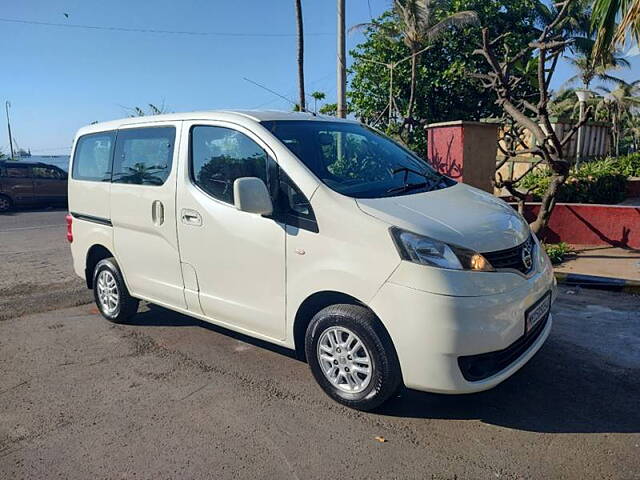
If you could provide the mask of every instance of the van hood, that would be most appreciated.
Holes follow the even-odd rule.
[[[451,187],[435,191],[394,197],[371,199],[356,199],[357,204],[362,211],[392,225],[445,242],[481,252],[488,252],[510,248],[520,244],[528,238],[530,230],[525,219],[505,202],[483,191],[460,183]]]

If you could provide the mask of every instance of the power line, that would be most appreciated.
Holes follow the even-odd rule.
[[[296,37],[295,33],[255,33],[233,32],[215,32],[193,31],[181,31],[140,28],[133,28],[113,26],[86,25],[80,24],[62,23],[46,22],[18,19],[0,18],[0,22],[41,26],[99,30],[143,33],[152,34],[164,34],[179,35],[202,36],[235,37]],[[305,33],[305,36],[327,36],[333,34],[327,33]]]

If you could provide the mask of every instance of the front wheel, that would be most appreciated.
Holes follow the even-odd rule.
[[[107,258],[99,261],[94,270],[93,285],[94,295],[95,301],[103,317],[112,322],[117,323],[122,323],[127,321],[137,312],[139,301],[129,294],[118,266],[114,258]]]
[[[328,306],[316,314],[307,328],[305,346],[307,361],[316,380],[326,393],[336,401],[352,408],[368,411],[376,408],[381,405],[397,392],[402,382],[399,364],[393,346],[372,312],[361,305],[340,305]]]

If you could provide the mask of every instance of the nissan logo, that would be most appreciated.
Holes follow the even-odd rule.
[[[531,243],[529,241],[528,243],[524,245],[521,252],[521,256],[523,264],[527,271],[530,270],[533,264],[532,249]]]

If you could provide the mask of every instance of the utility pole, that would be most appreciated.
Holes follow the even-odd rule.
[[[306,110],[304,78],[304,44],[303,21],[301,2],[301,0],[295,0],[295,7],[297,31],[297,56],[298,72],[299,94],[299,107],[301,112],[305,112]]]
[[[13,145],[12,136],[9,117],[9,108],[11,105],[9,101],[5,101],[5,105],[7,120],[8,133],[10,146],[10,159],[13,160],[14,156]]]
[[[337,33],[338,37],[337,42],[337,116],[340,118],[346,118],[346,63],[345,40],[345,0],[337,0]]]

